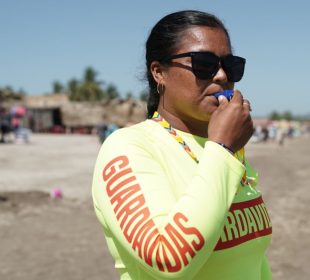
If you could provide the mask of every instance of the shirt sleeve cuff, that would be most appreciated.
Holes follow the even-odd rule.
[[[245,171],[245,166],[233,155],[223,147],[218,144],[215,142],[211,141],[207,141],[205,145],[205,152],[207,152],[209,156],[214,156],[214,157],[224,161],[228,166],[231,169],[242,178],[243,175]]]

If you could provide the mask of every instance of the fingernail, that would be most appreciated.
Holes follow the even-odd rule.
[[[225,97],[222,95],[221,94],[218,98],[219,101],[223,101]]]

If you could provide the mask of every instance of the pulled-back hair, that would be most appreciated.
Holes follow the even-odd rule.
[[[160,61],[167,57],[173,55],[175,51],[177,51],[179,43],[182,39],[182,33],[194,26],[205,26],[213,28],[219,28],[223,30],[227,36],[228,41],[230,45],[230,39],[229,34],[223,23],[215,16],[211,14],[199,11],[191,10],[184,10],[186,11],[181,11],[170,14],[164,17],[159,21],[156,24],[151,31],[146,43],[146,74],[149,86],[149,93],[147,105],[148,114],[148,118],[151,118],[154,113],[157,109],[159,102],[159,95],[157,92],[157,84],[152,75],[150,68],[152,61]]]

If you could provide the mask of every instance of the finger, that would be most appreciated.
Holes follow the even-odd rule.
[[[231,102],[240,104],[240,106],[243,102],[243,97],[240,91],[238,90],[234,90],[234,94],[232,100],[231,98]]]
[[[252,111],[251,104],[249,100],[245,99],[243,101],[243,105],[246,109],[247,107],[249,111]]]
[[[219,105],[219,106],[223,107],[223,106],[228,104],[229,102],[225,96],[221,95],[218,97]]]

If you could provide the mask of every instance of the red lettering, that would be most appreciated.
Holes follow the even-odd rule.
[[[123,219],[121,220],[120,225],[121,229],[123,229],[123,227],[129,216],[133,214],[136,211],[144,206],[145,202],[144,196],[143,195],[139,195],[128,202],[119,212],[116,217],[117,217],[117,220],[120,221],[120,218],[124,215]]]
[[[162,235],[161,237],[160,235],[161,242],[160,242],[163,252],[164,259],[168,272],[175,272],[180,270],[181,268],[181,261],[179,258],[179,257],[174,249],[171,245],[169,241]],[[171,256],[172,256],[175,263],[175,265],[172,264],[169,257],[167,256],[167,252],[168,250]]]
[[[195,256],[195,252],[193,250],[187,242],[177,230],[169,223],[166,227],[165,226],[166,231],[174,243],[177,248],[177,249],[180,254],[183,261],[184,265],[187,265],[188,263],[188,258],[187,260],[186,254],[189,254],[192,258]]]
[[[113,189],[112,188],[115,182],[122,177],[132,172],[131,168],[127,168],[117,173],[111,178],[109,180],[107,183],[106,189],[109,196],[110,197],[115,194],[115,192],[119,189],[119,185],[115,185],[117,186]]]
[[[195,250],[198,251],[202,248],[205,242],[203,237],[199,230],[193,227],[186,227],[181,223],[182,219],[184,222],[188,222],[188,218],[184,215],[181,213],[179,212],[174,215],[174,221],[183,232],[188,235],[193,235],[197,237],[198,241],[198,242],[194,240],[191,243]]]
[[[155,226],[153,221],[151,220],[150,220],[140,228],[138,232],[135,236],[132,246],[132,247],[134,251],[137,249],[138,249],[138,253],[141,258],[142,258],[142,245],[147,234],[148,233],[149,233],[154,226]],[[148,218],[150,214],[148,208]],[[146,246],[145,244],[144,249]]]
[[[254,215],[258,228],[258,229],[260,232],[263,228],[263,220],[262,215],[258,209],[258,208],[257,204],[255,207],[250,207],[250,211],[251,210],[253,215]]]
[[[272,232],[272,230],[268,213],[261,196],[259,197],[248,201],[231,204],[232,205],[227,215],[225,225],[220,238],[214,250],[220,250],[230,248],[236,246],[253,239],[261,237],[270,235]],[[233,220],[236,219],[237,223]],[[241,233],[238,235],[237,233]]]
[[[104,181],[107,181],[112,175],[116,173],[116,168],[122,169],[126,166],[127,166],[129,162],[127,157],[125,156],[119,156],[115,158],[108,163],[103,170],[103,177]]]
[[[244,211],[245,215],[247,219],[248,227],[248,233],[256,232],[257,230],[257,226],[254,218],[252,214],[252,213],[249,208],[245,208]]]
[[[115,181],[114,179],[113,181],[114,177],[108,183],[106,188],[108,196],[110,197],[112,196],[123,187],[128,184],[136,180],[136,177],[134,176],[132,176],[120,182],[115,186],[113,186],[113,183],[122,176],[126,175],[127,174],[131,171],[130,167],[129,169],[125,169],[120,176],[115,176]]]
[[[135,233],[137,233],[138,229],[141,225],[143,223],[149,218],[149,212],[148,208],[145,207],[136,213],[128,222],[125,228],[124,229],[124,235],[129,243],[131,243],[132,240]],[[129,231],[130,227],[134,224],[135,223],[134,227],[132,229],[130,233]],[[138,233],[139,235],[139,232]]]
[[[152,259],[153,253],[156,247],[158,247],[160,239],[159,238],[159,233],[157,228],[154,228],[145,241],[143,253],[143,257],[146,263],[148,263],[151,267],[152,265]],[[159,269],[162,267],[163,270],[163,267],[159,264],[163,263],[159,260],[156,260],[160,262],[158,264],[157,262]],[[156,237],[156,238],[151,244],[151,240]],[[151,220],[153,224],[153,227],[155,227],[155,225],[153,221]]]
[[[157,266],[160,271],[164,271],[164,269],[163,262],[161,258],[160,253],[161,250],[160,250],[162,246],[161,245],[159,242],[159,238],[157,238],[156,241],[157,241],[159,245],[158,244],[158,248],[156,252],[156,260]]]
[[[268,227],[271,227],[271,221],[266,207],[265,204],[262,204],[262,208],[265,213],[265,214],[267,218],[268,223]]]
[[[195,250],[200,250],[203,246],[205,241],[198,229],[185,225],[188,221],[187,217],[180,213],[176,213],[173,217],[175,224],[168,223],[165,228],[163,234],[160,234],[154,222],[150,217],[151,215],[149,210],[145,205],[145,200],[140,186],[129,165],[127,156],[118,156],[106,165],[102,173],[103,179],[106,183],[106,190],[120,226],[126,239],[131,245],[133,250],[137,252],[140,258],[144,260],[150,267],[156,265],[160,271],[176,272],[180,270],[183,262],[185,266],[189,264],[189,259],[195,257]],[[184,235],[192,236],[189,243]],[[182,230],[179,233],[178,229]]]
[[[258,208],[260,211],[260,212],[263,216],[265,227],[267,228],[269,227],[268,216],[267,218],[266,213],[263,208],[263,204],[259,204],[258,207]]]
[[[116,201],[116,205],[114,209],[114,212],[117,214],[118,211],[121,206],[131,197],[136,193],[138,193],[140,190],[140,186],[137,184],[135,184],[135,185],[127,187],[119,192],[111,199],[111,204],[113,205]]]

